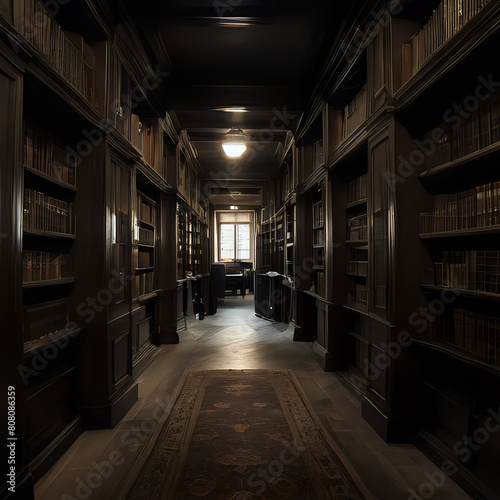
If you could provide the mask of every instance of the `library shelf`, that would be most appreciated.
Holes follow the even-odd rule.
[[[433,86],[440,84],[440,80],[446,77],[447,73],[468,58],[485,43],[498,34],[498,17],[500,13],[500,5],[494,1],[490,1],[486,6],[455,34],[449,38],[436,50],[428,57],[419,70],[394,93],[395,104],[398,110],[402,110],[411,105]]]
[[[323,303],[331,305],[335,305],[333,303],[323,296],[316,293],[312,291],[308,290],[304,290],[303,292],[308,295]]]
[[[367,278],[367,274],[361,274],[357,273],[345,272],[346,276],[354,278]]]
[[[357,315],[361,315],[367,318],[371,316],[370,315],[367,310],[363,310],[350,306],[346,304],[343,304],[341,308],[349,312],[353,313]]]
[[[423,340],[418,338],[412,337],[412,341],[419,346],[437,351],[452,357],[460,361],[497,376],[500,376],[500,368],[480,360],[469,354],[465,351],[448,344],[436,341]]]
[[[7,341],[7,351],[14,360],[8,374],[18,378],[17,365],[25,360],[50,343],[65,342],[64,325],[79,323],[77,343],[69,331],[71,348],[62,350],[40,378],[33,378],[18,391],[19,404],[28,415],[36,406],[37,418],[25,424],[24,442],[19,441],[19,479],[27,472],[38,480],[59,457],[84,428],[108,428],[116,426],[137,398],[137,377],[154,355],[160,342],[178,343],[174,268],[168,265],[175,260],[175,201],[182,196],[201,222],[190,234],[206,234],[192,245],[196,256],[189,265],[207,268],[209,259],[206,211],[202,216],[199,167],[189,137],[182,140],[156,93],[144,86],[144,75],[156,74],[140,43],[133,45],[135,26],[123,27],[128,21],[103,2],[84,0],[59,5],[53,17],[39,0],[18,0],[10,3],[13,13],[8,19],[3,8],[0,17],[2,82],[9,90],[0,98],[7,112],[1,121],[9,126],[8,175],[2,174],[2,189],[12,197],[7,217],[2,217],[2,233],[7,234],[10,260],[1,267],[15,289],[7,302],[15,309],[5,326],[16,333]],[[190,190],[180,193],[177,182],[178,162],[177,151],[187,149]],[[96,311],[93,320],[84,324],[77,308],[91,296],[107,303]],[[137,215],[137,194],[143,194],[158,215],[154,221]],[[27,31],[34,11],[43,25],[34,36]],[[139,140],[142,122],[152,139],[145,150]],[[33,269],[36,254],[40,271],[32,274],[24,269]],[[73,56],[55,49],[64,46]],[[56,261],[65,266],[56,274]],[[133,93],[139,102],[129,102]],[[37,281],[22,281],[36,276]],[[78,62],[70,70],[69,62]]]
[[[89,104],[85,97],[72,86],[54,67],[54,66],[42,56],[30,60],[29,64],[26,66],[27,76],[27,86],[31,93],[31,85],[36,85],[39,89],[44,88],[41,93],[56,93],[58,97],[62,101],[95,127],[101,128],[104,117],[104,112]]]
[[[456,175],[458,170],[462,167],[469,167],[473,166],[480,161],[485,160],[498,159],[496,158],[489,158],[489,156],[500,152],[500,143],[496,142],[471,153],[467,155],[447,163],[433,167],[433,168],[426,170],[419,174],[419,178],[423,181],[431,180],[435,176],[443,176],[450,177]]]
[[[368,340],[361,335],[351,330],[348,330],[347,333],[350,336],[358,340],[359,341],[366,343],[368,343]]]
[[[75,281],[74,277],[66,277],[68,278],[51,279],[43,280],[28,282],[23,282],[23,289],[39,288],[43,287],[65,285],[65,284],[74,283]]]
[[[347,209],[353,209],[361,207],[366,205],[368,200],[366,199],[368,198],[364,198],[359,200],[358,200],[347,203],[346,208]]]
[[[141,294],[138,298],[139,303],[142,304],[143,304],[152,300],[156,298],[160,292],[161,291],[153,291],[153,292],[142,295]]]
[[[387,106],[369,115],[365,121],[354,131],[348,136],[343,138],[340,143],[335,146],[334,150],[327,163],[326,169],[330,171],[334,171],[339,169],[343,169],[344,162],[349,162],[352,156],[360,152],[362,149],[367,147],[368,141],[373,131],[378,125],[382,118],[396,109],[392,106]]]
[[[348,245],[359,245],[359,249],[368,249],[368,240],[347,240],[344,242]]]
[[[70,330],[64,330],[56,331],[37,340],[30,342],[25,342],[23,347],[23,351],[25,356],[35,352],[45,347],[58,342],[65,341],[69,338],[75,337],[84,332],[81,328],[75,328]]]
[[[383,326],[387,328],[394,328],[395,326],[394,324],[378,315],[368,311],[369,310],[365,310],[359,309],[345,304],[342,305],[342,309],[359,316],[362,316],[371,321],[372,325],[376,323]]]
[[[483,227],[497,220],[496,191],[491,195],[485,186],[498,181],[497,167],[500,153],[496,124],[500,113],[494,113],[497,97],[486,84],[477,115],[462,123],[458,130],[444,129],[449,141],[431,156],[418,147],[441,124],[451,126],[444,113],[456,103],[465,104],[476,89],[491,74],[490,81],[499,82],[500,68],[496,54],[500,37],[500,4],[496,2],[447,0],[439,7],[437,1],[404,7],[403,15],[388,16],[388,21],[364,46],[350,47],[348,32],[339,34],[352,50],[351,54],[331,53],[329,63],[335,72],[321,74],[321,93],[316,94],[295,135],[299,177],[296,182],[297,226],[294,249],[296,262],[312,259],[311,270],[294,292],[299,320],[295,324],[301,325],[300,311],[307,313],[323,366],[336,367],[348,381],[354,377],[362,383],[362,414],[385,441],[412,442],[413,436],[425,426],[442,426],[442,434],[460,428],[461,436],[474,428],[475,395],[467,395],[470,412],[458,423],[450,406],[462,404],[454,398],[460,387],[454,380],[453,364],[446,358],[442,366],[430,367],[433,354],[411,345],[377,378],[365,373],[364,362],[375,363],[402,331],[417,332],[409,320],[419,305],[429,304],[448,288],[427,285],[431,280],[421,276],[440,261],[442,252],[497,249],[500,225]],[[451,289],[461,296],[433,325],[437,338],[449,340],[460,312],[459,304],[465,304],[477,318],[476,330],[481,331],[481,322],[500,322],[495,307],[500,295],[483,292]],[[439,42],[415,66],[405,67],[405,50],[426,31],[440,27],[436,13],[457,4],[467,11],[460,29],[446,40],[441,31]],[[267,227],[262,223],[263,241],[275,234],[269,215],[277,213],[287,202],[273,193],[266,203]],[[487,208],[466,221],[461,201],[475,190],[477,206]],[[420,153],[423,160],[400,182],[391,183],[388,174],[399,176],[407,158],[417,158]],[[421,397],[431,371],[443,387],[431,401]],[[366,193],[351,197],[347,185],[365,175]],[[475,359],[474,383],[480,385],[483,369],[499,375],[497,370]],[[323,198],[324,224],[314,223],[314,203]],[[483,392],[491,395],[491,405],[499,404],[495,384],[488,382]],[[283,167],[280,176],[270,189],[279,192],[284,182],[291,188]],[[483,469],[484,483],[494,482],[494,474]],[[318,293],[317,272],[325,285],[325,294]],[[450,348],[461,361],[469,357],[459,349]],[[419,411],[423,404],[429,407],[429,415],[421,418]],[[325,229],[324,240],[315,232],[322,224]],[[449,222],[454,207],[461,217]],[[427,232],[436,229],[449,229],[453,231]]]
[[[421,288],[423,291],[435,294],[439,294],[444,291],[452,291],[455,295],[466,299],[470,299],[496,302],[500,301],[500,294],[496,293],[480,291],[455,288],[447,287],[443,287],[432,285],[422,284]]]
[[[325,178],[325,174],[327,171],[325,164],[315,170],[302,182],[301,187],[301,194],[305,193],[319,183]]]
[[[34,168],[23,164],[24,171],[29,174],[37,177],[53,184],[60,188],[77,193],[78,189],[75,185],[59,180],[52,176]]]
[[[448,231],[444,231],[428,233],[422,233],[419,235],[420,239],[425,240],[453,238],[458,238],[484,236],[500,234],[500,225],[494,225],[496,226],[491,226],[467,229],[462,230]]]
[[[23,233],[25,236],[42,237],[46,237],[55,239],[66,240],[76,240],[77,236],[73,234],[69,234],[50,231],[37,230],[31,229],[24,229]]]
[[[166,182],[165,180],[155,169],[145,162],[140,158],[137,164],[138,171],[140,171],[156,188],[169,193],[175,193],[175,189]]]

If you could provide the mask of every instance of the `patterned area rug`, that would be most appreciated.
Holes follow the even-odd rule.
[[[127,497],[128,500],[191,499],[246,500],[373,499],[341,451],[324,430],[291,370],[217,370],[187,372],[184,376],[176,400],[149,453]]]

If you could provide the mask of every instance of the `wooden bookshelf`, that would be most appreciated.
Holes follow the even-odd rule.
[[[157,310],[159,306],[157,301],[158,291],[161,291],[160,285],[158,260],[159,250],[159,240],[157,232],[160,224],[160,217],[158,206],[161,196],[156,188],[145,175],[137,174],[135,190],[136,196],[135,211],[137,215],[134,224],[134,244],[132,248],[135,271],[135,288],[133,294],[131,317],[132,324],[131,337],[132,374],[137,376],[155,354],[158,341],[159,316]],[[130,120],[134,128],[138,118]],[[140,137],[138,145],[140,146],[141,141]]]
[[[499,159],[498,91],[488,92],[465,117],[450,111],[449,120],[443,121],[447,107],[468,98],[479,83],[475,76],[498,72],[498,63],[486,55],[498,42],[498,31],[492,28],[492,23],[498,23],[498,5],[493,2],[467,3],[463,11],[464,19],[452,33],[448,25],[443,33],[443,11],[453,7],[455,2],[441,2],[410,44],[422,44],[424,33],[433,31],[439,35],[436,46],[429,48],[396,98],[401,120],[416,139],[433,145],[433,150],[415,171],[425,192],[417,205],[420,211],[420,288],[423,294],[419,302],[424,309],[447,300],[442,312],[424,328],[421,324],[413,327],[415,361],[420,368],[419,389],[430,403],[417,429],[418,440],[423,447],[442,459],[455,460],[452,449],[455,435],[474,431],[488,408],[499,404],[498,395],[494,394],[498,379],[498,290],[496,286],[498,248],[498,175],[495,165]],[[491,453],[491,446],[475,453],[475,458],[461,464],[460,479],[472,496],[494,487],[495,479],[484,470],[484,453]],[[418,107],[431,92],[433,96],[430,106],[434,110],[427,114],[419,112]],[[461,68],[462,79],[450,96],[449,83],[457,77],[457,67]],[[480,390],[475,395],[462,390],[465,383]],[[451,374],[461,372],[457,380]],[[438,415],[447,415],[440,421]]]
[[[72,277],[65,277],[67,278],[62,278],[46,279],[35,281],[23,282],[23,289],[36,288],[51,286],[63,285],[67,284],[74,283],[75,279]]]
[[[176,224],[177,232],[175,257],[177,264],[176,278],[177,282],[177,302],[178,306],[177,325],[178,332],[186,328],[186,315],[196,314],[193,307],[193,299],[204,306],[208,315],[209,293],[209,242],[207,221],[200,216],[201,208],[199,200],[196,204],[197,212],[179,195],[176,202]],[[203,315],[199,318],[203,319]]]
[[[345,271],[347,280],[347,294],[346,305],[364,312],[368,311],[368,287],[367,283],[368,271],[368,258],[369,254],[367,217],[367,202],[368,174],[366,173],[348,182],[347,186],[346,223],[347,230],[346,241],[346,267]]]
[[[500,294],[498,293],[471,290],[458,288],[429,285],[424,284],[420,286],[424,291],[439,294],[445,291],[451,290],[456,295],[462,296],[463,298],[480,300],[483,301],[494,301],[496,302],[500,300]]]
[[[434,10],[426,23],[404,44],[402,49],[403,63],[403,84],[422,69],[426,64],[428,59],[439,53],[440,48],[446,44],[472,21],[475,26],[477,18],[490,2],[489,0],[475,0],[471,2],[463,2],[459,0],[451,0],[446,2],[440,2]],[[487,15],[487,10],[483,15]]]
[[[325,263],[326,255],[325,251],[326,239],[324,207],[321,190],[318,190],[313,193],[312,208],[312,249],[311,253],[312,261],[311,263],[312,267],[311,286],[310,291],[321,297],[325,297],[326,292],[325,285]]]
[[[350,27],[342,28],[323,68],[304,114],[276,150],[279,178],[266,181],[265,209],[261,216],[256,267],[263,272],[272,270],[293,278],[285,283],[280,318],[295,324],[298,340],[313,341],[313,350],[324,370],[340,370],[361,399],[362,415],[386,441],[419,442],[440,464],[449,459],[460,466],[456,476],[475,498],[483,488],[498,490],[497,474],[490,465],[498,455],[497,440],[491,439],[465,464],[453,451],[454,443],[480,429],[490,408],[497,408],[499,365],[498,263],[481,271],[477,253],[499,260],[499,219],[500,91],[487,92],[467,116],[453,110],[456,104],[465,106],[485,78],[500,79],[498,58],[500,6],[496,1],[408,2],[360,47],[353,46]],[[201,169],[189,137],[160,107],[157,93],[143,87],[144,75],[154,75],[133,25],[125,26],[101,5],[85,0],[61,4],[54,18],[38,0],[23,0],[0,3],[2,41],[1,71],[5,164],[0,173],[2,187],[0,265],[5,285],[2,290],[3,328],[13,334],[4,339],[6,373],[15,380],[20,404],[19,421],[26,433],[19,442],[19,479],[40,477],[84,428],[115,427],[137,398],[137,377],[154,356],[158,342],[177,342],[194,297],[202,295],[209,266],[208,209],[200,188]],[[37,351],[61,338],[70,338],[70,347],[25,384],[18,367],[30,368]],[[414,342],[393,359],[390,350],[402,332],[409,332]],[[442,297],[455,299],[424,325],[420,311],[435,311]],[[357,19],[368,19],[375,4],[367,3]],[[377,375],[371,369],[381,359],[387,367]],[[339,48],[344,41],[352,51],[347,55]],[[42,28],[32,31],[36,15]],[[432,141],[433,153],[421,150]]]
[[[294,263],[295,265],[295,246],[296,224],[296,205],[291,205],[287,207],[286,214],[286,253],[285,258],[286,268],[285,275],[289,277],[293,282],[295,274]]]
[[[24,430],[18,441],[18,484],[32,485],[26,477],[40,478],[84,429],[115,427],[137,398],[137,377],[154,356],[158,342],[177,342],[175,303],[174,237],[176,185],[167,185],[169,167],[177,171],[176,154],[180,140],[161,108],[151,105],[153,92],[143,87],[144,74],[155,74],[141,47],[123,35],[122,24],[111,22],[110,12],[100,4],[83,0],[59,6],[53,18],[38,0],[21,0],[8,9],[0,8],[2,39],[1,78],[6,115],[1,117],[7,133],[6,169],[2,169],[2,234],[8,235],[1,246],[2,272],[10,297],[2,297],[2,303],[8,305],[3,326],[13,333],[5,343],[7,375],[16,386],[19,409],[19,426]],[[45,345],[57,351],[56,357],[47,361],[47,366],[24,380],[17,368],[24,367],[28,374],[35,356],[43,356]],[[208,255],[206,241],[195,236],[196,256],[191,263],[199,268]],[[189,200],[201,215],[199,183],[191,173]],[[67,347],[59,350],[57,341],[64,338]],[[32,493],[20,491],[19,496],[30,498]],[[37,414],[37,419],[26,419],[27,414]],[[195,231],[203,235],[201,224]]]
[[[98,70],[98,56],[97,52],[103,50],[102,43],[88,43],[81,34],[68,31],[64,29],[65,20],[63,14],[56,20],[46,11],[40,2],[33,0],[21,0],[14,5],[14,24],[18,32],[23,38],[23,42],[28,44],[32,50],[38,57],[42,57],[75,89],[81,94],[90,105],[97,108],[103,105],[102,96],[97,87],[99,83]]]
[[[138,191],[137,196],[137,208],[138,212],[137,227],[137,262],[135,267],[136,277],[136,288],[139,299],[147,295],[151,295],[155,289],[155,278],[154,274],[155,266],[155,249],[156,235],[157,211],[156,202],[144,194]]]
[[[271,247],[271,224],[267,221],[263,221],[261,224],[261,229],[262,233],[261,238],[261,255],[259,265],[260,268],[269,270],[270,263]]]

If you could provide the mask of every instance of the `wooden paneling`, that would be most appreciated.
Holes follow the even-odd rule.
[[[112,374],[113,372],[113,382],[115,387],[119,386],[123,379],[128,376],[129,368],[129,341],[130,339],[129,332],[124,332],[122,335],[112,341],[113,363]]]

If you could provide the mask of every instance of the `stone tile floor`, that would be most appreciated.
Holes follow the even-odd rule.
[[[35,485],[35,500],[69,500],[80,499],[105,500],[122,498],[125,493],[122,487],[161,419],[176,385],[185,370],[237,369],[293,369],[322,423],[350,460],[371,492],[381,500],[421,500],[408,490],[421,491],[423,498],[463,500],[471,498],[448,477],[442,487],[429,489],[429,475],[438,472],[437,467],[412,445],[386,444],[361,417],[360,401],[344,386],[337,374],[322,371],[312,352],[312,343],[293,342],[287,325],[267,321],[254,316],[253,295],[228,297],[219,306],[217,314],[200,321],[191,316],[188,321],[188,328],[180,333],[180,344],[161,346],[156,357],[138,379],[139,399],[121,422],[115,429],[84,432],[73,445]]]

